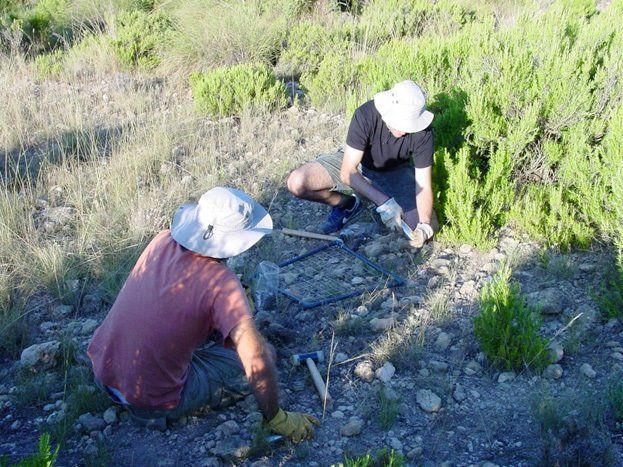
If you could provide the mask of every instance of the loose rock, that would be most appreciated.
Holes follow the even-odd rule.
[[[387,384],[391,379],[395,372],[395,368],[390,362],[386,362],[382,367],[376,370],[375,374],[378,379]]]
[[[548,379],[556,380],[562,377],[563,373],[563,369],[561,365],[557,364],[551,364],[546,367],[543,373],[543,376]]]
[[[586,363],[585,363],[581,365],[580,369],[580,373],[584,376],[588,378],[593,379],[596,377],[596,373],[594,369],[592,368],[590,364]]]
[[[345,437],[350,437],[359,435],[361,433],[363,426],[364,421],[356,417],[351,417],[348,423],[342,426],[340,430],[340,434]]]
[[[441,407],[441,400],[436,394],[429,390],[424,389],[422,390],[418,390],[416,394],[416,400],[422,410],[429,413],[437,412]]]
[[[54,367],[57,363],[57,358],[60,352],[60,341],[50,341],[40,344],[35,344],[23,350],[21,355],[20,362],[22,367],[36,371],[45,370]]]

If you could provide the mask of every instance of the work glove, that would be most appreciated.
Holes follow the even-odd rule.
[[[392,197],[376,208],[376,212],[379,213],[382,221],[388,228],[395,230],[399,230],[401,227],[401,219],[403,214],[403,210],[393,197]]]
[[[314,429],[313,425],[320,425],[320,422],[314,417],[305,413],[293,412],[287,412],[279,409],[278,413],[271,420],[267,422],[267,426],[274,432],[285,436],[295,443],[299,443],[303,440],[312,438],[314,434]]]
[[[419,223],[416,227],[412,232],[410,241],[410,245],[414,248],[422,248],[424,244],[434,235],[431,225],[424,223]]]

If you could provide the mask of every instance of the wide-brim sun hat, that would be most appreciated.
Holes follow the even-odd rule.
[[[264,236],[271,233],[273,225],[271,217],[263,207],[244,192],[232,188],[216,187],[203,194],[197,203],[186,204],[179,207],[174,214],[171,227],[171,235],[174,240],[186,248],[201,255],[220,259],[235,256],[249,249]]]
[[[425,109],[425,95],[419,86],[411,80],[407,80],[396,84],[389,90],[377,93],[374,97],[374,104],[382,119],[388,126],[399,131],[407,133],[414,133],[426,129],[431,123],[434,117],[434,114]]]

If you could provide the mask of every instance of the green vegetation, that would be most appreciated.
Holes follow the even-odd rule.
[[[55,464],[58,454],[60,446],[58,446],[53,450],[50,440],[50,434],[45,433],[40,436],[38,447],[38,451],[34,454],[30,455],[22,460],[15,464],[10,464],[4,456],[0,457],[0,467],[51,467]]]
[[[262,65],[242,64],[237,66],[220,68],[204,73],[194,73],[190,78],[190,83],[197,108],[200,111],[216,117],[223,116],[240,115],[243,111],[251,109],[260,110],[271,110],[284,107],[286,103],[285,86],[276,80],[269,67]]]
[[[616,465],[615,456],[609,434],[606,428],[606,408],[595,395],[593,389],[564,394],[559,397],[554,397],[548,394],[536,394],[532,403],[532,415],[539,424],[542,447],[542,461],[544,465],[595,465],[612,466]]]
[[[481,346],[482,350],[493,365],[505,369],[522,370],[525,366],[540,370],[549,362],[546,350],[546,341],[539,335],[540,321],[535,310],[527,306],[520,293],[518,284],[511,282],[511,270],[506,266],[496,274],[492,281],[483,286],[479,299],[480,314],[474,318],[474,333]]]
[[[619,372],[613,375],[608,383],[607,394],[607,398],[613,413],[615,417],[619,422],[623,422],[623,374]]]
[[[167,40],[167,34],[171,25],[169,18],[160,12],[131,11],[119,14],[115,19],[116,34],[112,42],[115,51],[120,61],[127,66],[148,69],[155,68],[160,62],[160,57],[157,52],[159,44]]]
[[[619,318],[623,317],[623,268],[618,265],[606,271],[606,275],[600,290],[597,296],[597,301],[604,316],[609,319],[612,318]]]
[[[354,458],[344,457],[343,467],[401,467],[405,465],[405,460],[401,455],[393,450],[381,449],[374,456],[370,453]]]
[[[388,396],[385,388],[381,386],[378,393],[378,401],[379,405],[378,410],[378,422],[380,427],[384,430],[389,430],[394,424],[397,418],[399,411],[398,409],[399,401],[394,398]]]

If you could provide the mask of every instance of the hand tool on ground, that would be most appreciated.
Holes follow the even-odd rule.
[[[274,229],[273,232],[280,232],[286,235],[320,240],[331,241],[336,241],[343,242],[339,237],[335,236],[320,234],[314,232],[310,232],[306,231],[283,228],[281,229]]]
[[[326,387],[323,379],[318,371],[314,361],[320,362],[324,361],[324,355],[323,351],[317,351],[300,354],[294,354],[292,357],[292,363],[296,366],[300,365],[303,361],[306,363],[311,375],[315,386],[322,400],[328,403],[332,400],[330,395]]]

